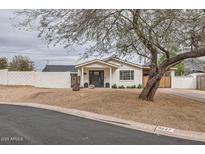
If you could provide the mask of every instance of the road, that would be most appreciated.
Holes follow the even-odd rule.
[[[54,145],[58,144],[71,145],[75,144],[84,145],[98,145],[102,144],[109,145],[125,145],[160,144],[205,144],[200,142],[174,138],[147,133],[105,123],[82,118],[44,109],[40,109],[29,107],[18,106],[8,105],[0,105],[0,144],[49,144]]]

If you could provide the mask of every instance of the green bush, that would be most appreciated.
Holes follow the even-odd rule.
[[[142,87],[142,85],[140,84],[136,87],[139,89],[143,88]]]
[[[115,85],[114,83],[112,86],[113,89],[116,89],[117,87],[116,83]]]
[[[132,86],[128,86],[125,88],[132,88]]]
[[[121,89],[124,89],[125,87],[122,85],[117,88]]]
[[[136,85],[132,85],[134,86],[131,86],[131,88],[136,88]]]

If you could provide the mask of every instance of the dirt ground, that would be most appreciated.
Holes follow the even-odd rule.
[[[162,93],[157,93],[156,97],[154,102],[146,102],[138,99],[138,96],[141,90],[133,89],[82,89],[76,93],[70,89],[49,89],[29,87],[17,86],[0,86],[0,101],[32,102],[33,102],[71,108],[113,116],[120,118],[146,123],[176,128],[188,130],[201,131],[205,132],[205,103],[198,102],[178,96]]]

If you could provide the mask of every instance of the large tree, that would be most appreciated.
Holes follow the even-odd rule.
[[[34,66],[32,61],[27,57],[22,56],[18,55],[20,56],[14,56],[12,60],[9,64],[9,70],[12,71],[32,71],[34,70]]]
[[[100,55],[104,54],[113,53],[119,55],[123,54],[124,55],[137,53],[137,54],[150,60],[150,75],[147,83],[139,97],[145,100],[153,100],[154,96],[159,85],[160,80],[165,72],[171,67],[181,62],[185,59],[205,56],[205,36],[204,32],[205,24],[205,14],[203,10],[24,10],[22,11],[16,11],[17,15],[23,15],[25,19],[18,26],[22,28],[27,28],[40,30],[39,37],[44,38],[50,44],[62,44],[66,47],[76,44],[87,44],[88,49],[84,55],[90,55],[96,53]],[[164,55],[165,59],[158,64],[158,58]],[[172,56],[173,47],[176,51],[176,55]]]

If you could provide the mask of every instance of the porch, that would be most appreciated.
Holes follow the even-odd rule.
[[[82,67],[80,70],[80,82],[82,87],[88,87],[90,85],[95,85],[95,87],[104,87],[111,88],[112,84],[113,73],[113,69],[112,67],[108,68],[98,68],[94,67],[90,68],[86,67]]]
[[[116,70],[117,66],[113,64],[108,63],[100,61],[101,60],[96,60],[91,62],[79,65],[77,65],[78,70],[78,74],[80,77],[80,85],[83,87],[87,87],[90,85],[95,85],[95,87],[102,87],[111,88],[113,83],[113,72]]]

